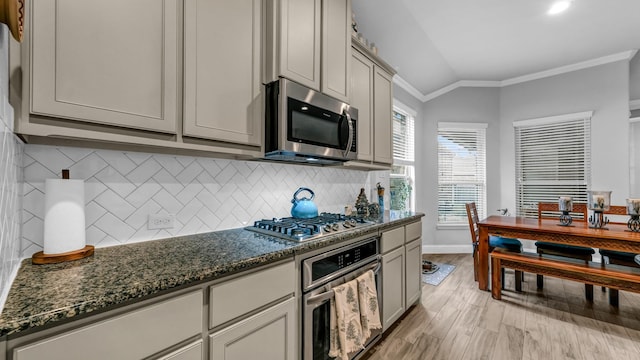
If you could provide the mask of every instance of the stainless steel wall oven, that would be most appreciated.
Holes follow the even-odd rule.
[[[302,260],[302,322],[303,360],[327,360],[334,359],[328,356],[330,345],[329,337],[330,327],[329,323],[330,315],[330,300],[333,296],[333,287],[354,279],[369,270],[374,270],[378,299],[379,310],[381,306],[381,280],[379,272],[381,265],[381,257],[379,251],[379,237],[376,236]],[[349,354],[349,359],[354,360],[359,358],[381,338],[381,330],[373,330],[371,335],[365,342],[365,349]]]

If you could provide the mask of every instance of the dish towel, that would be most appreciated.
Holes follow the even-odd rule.
[[[378,303],[375,279],[373,271],[370,270],[356,278],[358,285],[358,295],[359,299],[360,315],[363,337],[365,340],[369,338],[373,329],[381,329],[382,327]]]
[[[360,307],[358,297],[358,284],[356,280],[352,280],[333,288],[334,296],[330,303],[330,345],[329,356],[337,358],[341,360],[349,360],[348,354],[364,348],[362,330],[360,311]]]

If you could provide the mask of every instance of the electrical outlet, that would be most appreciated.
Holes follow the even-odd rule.
[[[148,230],[159,229],[168,229],[174,227],[174,215],[170,214],[150,214],[148,221]]]

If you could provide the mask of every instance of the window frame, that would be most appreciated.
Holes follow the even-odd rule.
[[[389,186],[391,186],[391,179],[408,178],[412,187],[411,194],[408,200],[408,207],[407,211],[415,211],[416,203],[415,201],[416,197],[415,174],[415,157],[416,153],[415,146],[415,138],[416,134],[415,130],[416,124],[417,112],[410,107],[395,99],[393,100],[392,115],[392,128],[393,130],[393,122],[395,121],[395,117],[393,113],[399,113],[403,115],[412,122],[413,132],[412,146],[413,148],[413,161],[409,160],[396,158],[393,149],[394,144],[392,141],[392,168],[389,173]],[[393,166],[400,166],[409,167],[409,174],[393,174]],[[389,201],[389,207],[391,210],[391,198]],[[394,134],[392,130],[392,139]],[[388,192],[392,192],[390,188]]]
[[[468,221],[466,217],[458,222],[441,222],[439,209],[441,198],[440,186],[443,182],[441,177],[440,148],[440,140],[438,138],[443,130],[450,130],[467,131],[470,133],[476,132],[476,136],[482,136],[480,143],[483,147],[481,154],[481,169],[476,168],[475,172],[476,176],[479,174],[483,181],[477,183],[480,185],[481,191],[480,199],[475,202],[478,207],[478,213],[482,218],[486,216],[487,212],[487,178],[486,174],[487,170],[487,133],[488,123],[460,122],[438,122],[436,131],[437,135],[436,142],[438,147],[437,154],[438,158],[437,163],[438,188],[437,193],[438,205],[436,221],[436,229],[460,229],[468,227]],[[464,182],[459,182],[461,184],[469,184]],[[452,185],[458,182],[451,182]]]

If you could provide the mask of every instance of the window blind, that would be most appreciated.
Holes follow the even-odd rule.
[[[394,164],[403,165],[413,165],[414,161],[414,147],[415,149],[414,140],[415,137],[414,132],[414,121],[413,117],[401,112],[394,110],[393,113],[393,152]]]
[[[515,131],[516,169],[516,211],[518,216],[537,217],[537,202],[556,202],[559,196],[572,196],[574,203],[584,203],[588,200],[586,192],[590,186],[591,162],[590,135],[590,112],[552,118],[531,120],[514,123]]]
[[[466,124],[440,123],[438,127],[438,224],[464,225],[468,223],[465,204],[469,202],[475,202],[478,210],[478,214],[481,219],[486,217],[486,124]]]
[[[414,182],[414,162],[415,158],[414,153],[415,149],[414,142],[415,135],[414,130],[414,116],[410,115],[399,107],[394,106],[392,124],[393,122],[393,164],[390,175],[390,192],[391,198],[390,205],[390,209],[395,210],[414,210],[415,199]]]

